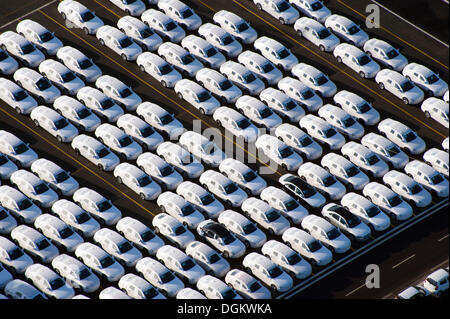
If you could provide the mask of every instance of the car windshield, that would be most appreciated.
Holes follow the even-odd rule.
[[[243,174],[244,181],[247,183],[252,181],[257,178],[257,177],[256,173],[252,170],[251,170],[247,171],[247,172]]]
[[[286,109],[287,110],[289,111],[294,109],[294,107],[295,109],[297,105],[293,100],[289,99],[288,102],[285,103],[284,106]]]
[[[8,161],[8,157],[7,159],[6,155],[2,154],[0,154],[0,166],[1,166],[7,163]]]
[[[407,132],[407,133],[403,135],[403,139],[404,138],[406,142],[410,142],[414,140],[416,138],[416,134],[412,131],[411,131]]]
[[[21,47],[23,54],[28,54],[34,51],[35,49],[35,48],[32,44],[28,43],[30,44],[27,44]]]
[[[86,118],[91,115],[91,113],[87,108],[83,108],[78,111],[77,110],[77,114],[79,118],[79,119],[83,119]]]
[[[40,240],[40,241],[36,243],[36,245],[39,251],[40,250],[44,249],[50,246],[50,244],[47,239],[44,239]]]
[[[123,254],[124,253],[128,252],[128,251],[132,250],[133,246],[127,241],[125,241],[121,243],[118,246],[119,252]]]
[[[331,175],[327,176],[327,177],[323,179],[323,183],[325,187],[328,187],[332,185],[336,182],[336,179],[332,176]]]
[[[17,203],[17,205],[19,209],[20,210],[24,210],[32,206],[33,205],[31,201],[27,198],[26,198],[22,200]]]
[[[183,270],[187,271],[188,270],[194,267],[195,265],[195,263],[189,258],[187,259],[186,259],[180,263]]]
[[[262,119],[268,118],[269,117],[273,115],[273,111],[270,108],[266,107],[267,108],[263,108],[260,112],[259,110],[259,113]]]
[[[183,64],[186,65],[190,64],[191,63],[195,60],[193,56],[189,54],[187,54],[182,57],[181,58]]]
[[[169,271],[166,272],[160,275],[161,282],[164,284],[169,282],[175,279],[174,275]]]
[[[437,173],[439,174],[436,174],[430,177],[430,179],[433,185],[439,184],[440,183],[444,180],[441,174]]]
[[[140,236],[143,242],[147,242],[154,238],[155,238],[155,234],[150,230],[147,230],[140,234]]]
[[[249,288],[250,292],[254,292],[259,290],[261,287],[261,285],[256,281],[255,281],[249,285]]]
[[[101,107],[102,105],[103,110],[106,110],[112,107],[115,103],[109,98],[106,98],[100,102]]]
[[[328,82],[328,79],[323,75],[322,75],[317,78],[315,80],[317,84],[318,85],[320,86]]]
[[[308,184],[306,184],[302,191],[303,191],[304,198],[308,198],[313,196],[317,193],[315,189],[311,186]]]
[[[312,11],[316,11],[321,9],[322,7],[323,9],[323,6],[321,2],[318,1],[313,3],[312,2],[311,7]]]
[[[264,73],[268,73],[272,71],[273,69],[274,71],[274,67],[271,63],[267,63],[261,66],[261,67]]]
[[[312,139],[308,136],[305,136],[299,141],[301,146],[304,147],[311,145],[313,143]]]
[[[290,7],[290,5],[285,1],[281,2],[280,1],[277,5],[277,7],[279,11],[279,12],[283,12],[289,9]]]
[[[416,183],[410,187],[410,191],[412,195],[413,193],[413,195],[418,193],[422,191],[422,187],[418,184]]]
[[[17,260],[15,259],[19,258],[24,255],[23,251],[19,248],[17,247],[13,249],[9,251],[8,250],[8,255],[11,261],[12,260]]]
[[[127,4],[131,4],[137,1],[135,0],[124,0],[124,3]]]
[[[401,84],[401,89],[402,87],[403,92],[407,92],[414,88],[414,84],[412,84],[412,82],[408,80],[409,81],[406,81]]]
[[[151,29],[147,27],[140,31],[141,36],[144,40],[145,39],[154,35],[154,33]]]
[[[191,17],[193,14],[192,10],[191,10],[188,8],[187,7],[184,11],[180,12],[181,17],[184,19]]]
[[[62,73],[61,77],[64,83],[67,83],[74,80],[76,78],[74,74],[71,72],[67,72],[63,74]]]
[[[132,91],[128,88],[123,88],[119,93],[121,98],[125,98],[131,95],[132,95]]]
[[[175,22],[171,21],[169,22],[165,25],[166,32],[167,31],[171,31],[177,28],[177,26]]]
[[[359,225],[360,223],[361,225],[361,220],[356,216],[352,215],[347,219],[347,223],[349,227],[349,228],[353,228]]]
[[[226,90],[230,89],[233,85],[232,85],[231,81],[227,80],[225,80],[219,83],[219,85],[220,89],[225,91]]]
[[[159,72],[160,70],[161,75],[166,75],[173,71],[173,69],[169,64],[165,64],[159,67]]]
[[[400,149],[396,146],[392,146],[392,147],[388,149],[388,152],[390,156],[394,156],[400,153]]]
[[[194,159],[192,155],[193,154],[185,154],[180,160],[182,165],[187,165],[191,163],[193,163]]]
[[[56,290],[64,286],[65,284],[65,282],[61,279],[63,278],[57,278],[55,279],[50,281],[49,283],[52,290]]]
[[[315,240],[307,244],[308,247],[310,252],[314,252],[320,250],[322,247],[321,243],[319,241]]]
[[[59,173],[55,174],[55,179],[57,183],[61,183],[69,179],[69,175],[64,171],[60,171]]]
[[[221,260],[221,258],[217,255],[219,254],[214,253],[212,254],[208,257],[208,260],[211,265],[212,264],[213,264]]]
[[[440,79],[434,74],[429,75],[427,78],[426,78],[429,84],[432,84],[438,81]]]
[[[298,254],[294,253],[292,254],[286,258],[288,262],[289,265],[295,265],[299,263],[302,259],[301,258]]]
[[[379,163],[379,158],[374,154],[372,155],[367,158],[367,162],[371,165],[373,165],[377,163],[378,161]]]
[[[365,54],[362,55],[357,58],[357,59],[360,66],[363,66],[371,62],[371,59]]]
[[[198,97],[199,102],[204,102],[210,99],[211,97],[211,95],[206,91],[201,91],[203,92],[199,93],[197,97]]]
[[[140,131],[141,134],[143,138],[148,137],[155,133],[155,131],[149,126],[147,126],[143,128]]]
[[[294,154],[292,150],[289,146],[287,146],[283,148],[279,151],[281,159],[282,158],[286,158]]]
[[[289,56],[290,55],[289,51],[285,48],[281,49],[281,50],[277,52],[277,56],[278,54],[279,59],[283,59]]]
[[[110,154],[110,151],[104,147],[96,151],[97,156],[100,158],[106,157],[106,156]]]
[[[140,177],[142,178],[137,179],[138,183],[138,184],[140,187],[144,187],[152,183],[152,181],[149,176],[145,175],[145,176]]]
[[[226,245],[230,244],[236,240],[234,236],[230,233],[225,233],[223,237],[221,237],[224,244]]]
[[[126,48],[132,45],[133,43],[133,42],[130,38],[126,37],[124,37],[119,40],[119,43],[122,48]]]
[[[351,35],[358,33],[360,30],[358,26],[354,25],[352,26],[348,29],[348,33]]]
[[[302,96],[304,100],[307,100],[313,97],[314,95],[314,94],[310,89],[306,89],[308,90],[303,90],[305,91],[301,92],[301,96]]]
[[[20,144],[14,146],[14,151],[16,155],[19,155],[29,150],[28,146],[24,143],[20,143]]]
[[[98,210],[101,212],[103,212],[111,208],[112,206],[112,204],[107,200],[103,200],[102,202],[98,203],[97,204]]]
[[[49,190],[48,186],[44,183],[41,183],[39,184],[35,186],[34,185],[34,190],[37,195],[47,192]]]
[[[358,106],[359,113],[363,114],[371,110],[371,108],[368,103],[364,102],[364,103]]]
[[[180,235],[186,232],[186,229],[182,226],[178,226],[174,231],[175,235]]]
[[[325,130],[324,133],[325,137],[329,138],[335,135],[336,135],[337,132],[332,128],[329,128]]]
[[[346,118],[342,120],[342,122],[345,128],[347,128],[353,126],[355,124],[355,120],[350,116],[346,117]]]
[[[237,122],[237,126],[241,129],[245,129],[251,125],[251,122],[246,118],[244,118],[242,119]]]
[[[207,194],[199,199],[201,200],[201,201],[203,205],[208,205],[214,202],[214,198],[211,194]]]
[[[50,82],[46,79],[44,78],[40,78],[36,83],[36,85],[40,91],[46,90],[52,86]]]
[[[231,288],[227,288],[227,289],[221,292],[221,294],[224,300],[225,299],[234,299],[236,297],[236,293]]]
[[[78,224],[82,224],[90,220],[90,218],[91,218],[87,212],[82,212],[82,213],[76,216],[75,218]]]
[[[366,213],[369,218],[371,218],[377,216],[380,212],[379,208],[376,206],[374,205],[372,206],[367,209],[366,208]]]
[[[23,90],[19,90],[13,93],[14,100],[19,102],[20,101],[21,101],[28,97],[28,94]]]
[[[248,28],[249,30],[249,25],[245,22],[241,22],[241,23],[237,25],[237,29],[239,32],[243,32],[247,30]]]
[[[168,176],[174,173],[174,169],[170,166],[168,165],[160,169],[161,176],[164,177]]]
[[[299,205],[298,202],[293,199],[291,199],[289,200],[285,202],[284,201],[284,206],[285,206],[287,211],[291,211],[295,209],[300,206]]]
[[[256,231],[257,229],[255,225],[251,223],[247,223],[249,224],[244,225],[242,228],[245,235],[248,235]]]
[[[337,228],[333,228],[327,232],[327,235],[328,239],[333,240],[339,237],[340,235],[340,233],[338,229]]]
[[[238,189],[238,187],[233,183],[229,183],[228,185],[224,186],[224,191],[225,189],[226,194],[231,194],[237,191]]]
[[[55,37],[49,32],[47,31],[39,35],[40,38],[43,43],[47,42],[53,39]]]
[[[125,147],[133,143],[133,140],[128,136],[124,136],[118,140],[119,143],[121,147]]]
[[[215,48],[211,47],[210,47],[206,49],[205,52],[205,53],[207,57],[211,57],[217,54],[217,50]]]
[[[254,74],[250,72],[249,72],[243,76],[244,79],[246,83],[251,83],[256,80],[256,78]]]
[[[90,11],[86,11],[82,13],[81,12],[81,17],[84,22],[90,21],[91,20],[95,17],[93,13]]]
[[[402,203],[402,199],[397,195],[394,195],[394,196],[388,199],[388,201],[391,207],[395,207],[401,204]]]
[[[63,118],[59,119],[54,122],[54,124],[56,128],[57,129],[61,129],[65,127],[69,124],[67,120]]]
[[[162,125],[166,125],[173,121],[174,119],[172,115],[167,113],[168,114],[163,115],[160,119]]]
[[[0,61],[2,61],[8,58],[8,54],[4,51],[0,51]]]
[[[345,170],[348,177],[352,177],[358,174],[359,174],[360,170],[355,166],[353,165],[349,167]]]
[[[396,51],[398,50],[392,49],[389,51],[388,51],[386,55],[387,55],[388,59],[392,59],[398,56],[400,54]]]
[[[188,216],[194,213],[195,211],[194,207],[192,205],[188,204],[187,204],[181,208],[182,215],[184,216]]]
[[[278,277],[283,273],[281,269],[277,266],[275,266],[268,270],[268,271],[270,278],[276,278]]]
[[[91,67],[92,65],[93,67],[93,63],[87,58],[79,62],[79,66],[81,70],[84,70]]]
[[[152,287],[148,289],[143,292],[144,295],[146,299],[152,299],[158,295],[160,293],[153,287]]]
[[[221,40],[223,45],[228,45],[232,43],[233,42],[233,38],[229,35],[224,36]]]
[[[79,279],[82,280],[88,278],[91,274],[91,273],[88,268],[87,269],[86,267],[82,269],[79,273]]]
[[[60,237],[63,239],[65,239],[73,235],[74,233],[72,229],[68,227],[67,227],[63,228],[63,229],[59,231]]]
[[[106,268],[114,264],[115,262],[112,258],[111,256],[108,256],[104,257],[104,258],[100,260],[100,265],[101,263],[102,268]]]
[[[275,210],[270,210],[269,212],[265,213],[266,219],[267,217],[268,222],[272,222],[280,218],[280,214]]]
[[[318,35],[319,39],[324,39],[328,38],[331,34],[329,30],[326,28],[324,28],[319,31],[318,30]]]

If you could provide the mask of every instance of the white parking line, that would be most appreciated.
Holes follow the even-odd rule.
[[[395,269],[396,268],[407,261],[413,258],[416,254],[414,254],[410,256],[397,264],[392,267],[392,269]]]
[[[346,297],[352,294],[363,287],[367,285],[365,283],[360,286],[351,291],[344,296]]]
[[[440,242],[445,239],[450,235],[448,234],[438,240],[438,242]]]
[[[449,45],[424,30],[407,20],[397,14],[374,0],[371,0],[371,1],[384,9],[400,19],[405,22],[419,30],[436,41],[440,43],[446,47],[449,48]]]
[[[2,29],[15,22],[22,19],[27,16],[48,6],[58,1],[59,0],[52,0],[52,1],[45,4],[17,18],[1,26],[0,25],[0,29]]]

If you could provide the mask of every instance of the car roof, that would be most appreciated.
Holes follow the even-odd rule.
[[[411,168],[409,167],[416,169],[420,171],[424,174],[428,176],[429,176],[436,173],[436,170],[427,164],[421,161],[417,160],[413,160],[409,162],[408,162],[405,167],[405,172],[406,170],[406,168]]]
[[[101,228],[94,234],[108,239],[112,241],[117,244],[127,240],[114,230],[112,230],[108,228]]]
[[[174,8],[178,10],[182,9],[189,6],[186,5],[186,4],[178,0],[165,0],[161,1],[161,0],[159,2],[159,4],[167,4]]]
[[[434,73],[432,70],[425,66],[424,65],[413,62],[414,63],[409,63],[406,67],[407,70],[412,70],[416,71],[421,74],[426,76]]]
[[[17,72],[13,75],[25,76],[29,78],[33,81],[36,82],[43,77],[40,73],[34,70],[27,67],[23,67],[16,71]]]
[[[0,39],[2,38],[6,38],[10,39],[16,43],[20,46],[31,43],[28,40],[19,34],[15,32],[11,31],[5,31],[0,35]]]
[[[15,92],[19,90],[23,90],[21,87],[14,82],[8,79],[4,78],[0,78],[0,86],[5,89],[6,89],[10,92]]]
[[[7,142],[7,143],[12,145],[16,145],[20,143],[23,143],[23,141],[13,134],[7,131],[0,130],[0,140]]]
[[[430,278],[436,280],[434,281],[439,281],[446,278],[448,279],[449,274],[446,270],[442,269],[438,269],[432,273],[426,278]]]
[[[124,33],[117,28],[113,26],[107,25],[103,25],[105,26],[101,26],[97,32],[98,32],[110,35],[112,37],[119,39],[126,37],[127,37]]]
[[[167,62],[158,55],[152,52],[149,52],[147,51],[140,54],[137,59],[139,60],[143,59],[152,63],[159,67],[164,65],[168,64]]]
[[[409,187],[413,185],[418,184],[412,178],[405,174],[405,173],[393,170],[392,170],[383,175],[387,178],[393,178],[397,181],[406,186]]]
[[[18,190],[10,186],[6,185],[2,185],[1,187],[0,185],[0,189],[2,196],[6,196],[16,202],[19,200],[26,198],[29,198],[22,193]]]
[[[46,59],[48,60],[44,60],[40,65],[41,66],[50,68],[54,70],[59,73],[67,72],[67,71],[71,72],[70,71],[65,65],[58,61],[51,59]]]
[[[77,216],[77,215],[85,212],[86,211],[73,202],[66,199],[59,199],[59,200],[55,202],[52,206],[52,210],[65,209],[70,214]]]
[[[319,128],[327,128],[332,127],[328,122],[317,116],[312,114],[306,114],[302,119],[303,121],[301,122],[312,123],[316,125],[321,127]]]
[[[186,258],[186,256],[185,252],[173,246],[169,245],[165,245],[158,249],[158,253],[161,249],[161,253],[166,254],[164,255],[169,255],[173,257],[178,260],[182,260],[182,259]]]
[[[326,111],[336,116],[341,119],[350,116],[346,111],[339,107],[335,105],[331,104],[328,103],[328,104],[323,105],[320,109],[324,111]]]
[[[139,157],[141,157],[143,161],[145,161],[149,165],[154,166],[158,168],[162,168],[168,165],[168,163],[160,157],[158,155],[148,152],[144,152],[146,153],[142,153]]]
[[[63,118],[59,113],[55,111],[55,110],[43,105],[40,105],[33,109],[32,113],[36,113],[44,116],[53,122],[62,118]]]
[[[34,242],[39,239],[45,238],[45,236],[43,235],[35,229],[30,227],[31,226],[24,225],[20,225],[18,226],[11,231],[15,233],[19,233],[27,237]],[[11,233],[11,234],[12,235],[14,233]]]
[[[116,88],[123,87],[128,87],[122,81],[115,77],[108,75],[102,75],[95,81],[98,81],[98,83],[102,83],[101,82],[109,84]]]
[[[213,179],[217,182],[222,185],[224,185],[230,182],[230,179],[225,176],[221,173],[218,172],[214,170],[206,170],[202,175],[202,176]]]
[[[328,210],[332,211],[336,213],[342,217],[346,220],[348,220],[355,217],[353,214],[342,206],[338,204],[331,204],[329,208],[328,206]]]
[[[81,12],[83,10],[87,9],[84,5],[77,1],[71,0],[66,0],[62,2],[64,4],[79,12]]]
[[[341,149],[346,149],[351,150],[356,152],[364,157],[368,156],[370,154],[374,154],[374,152],[372,151],[367,147],[359,143],[352,141],[350,141],[346,143]]]
[[[128,274],[123,275],[120,279],[121,282],[125,281],[131,284],[132,284],[142,290],[152,286],[146,281],[146,280],[135,274],[131,273],[126,273]]]
[[[386,148],[394,144],[393,142],[381,135],[371,132],[364,136],[364,141],[371,143],[376,143],[381,147]]]
[[[95,138],[84,134],[80,134],[74,138],[73,142],[77,143],[81,143],[88,147],[90,147],[96,149],[100,147],[104,147],[104,145]]]
[[[27,183],[32,184],[30,185],[35,185],[43,181],[33,173],[29,171],[23,169],[19,169],[12,174],[11,178],[20,178]]]
[[[56,262],[60,262],[64,264],[64,266],[66,266],[72,270],[77,271],[87,266],[83,266],[85,265],[75,258],[66,254],[61,254],[57,256],[56,256],[53,261]]]
[[[42,168],[54,173],[58,171],[62,170],[62,168],[54,162],[44,158],[40,158],[33,162],[32,165],[38,169],[42,169]]]
[[[23,26],[32,30],[39,34],[40,34],[43,32],[48,31],[47,29],[40,24],[30,19],[27,19],[20,21],[16,27]]]
[[[283,78],[279,81],[279,84],[285,84],[294,87],[295,89],[302,90],[306,88],[306,89],[310,89],[308,87],[299,80],[288,76]]]
[[[7,284],[8,288],[8,290],[13,291],[19,292],[19,290],[21,294],[30,298],[34,297],[37,294],[42,294],[39,290],[32,285],[22,280],[18,279],[14,279]]]
[[[154,220],[158,220],[166,224],[167,225],[171,228],[178,226],[181,224],[180,222],[170,215],[166,213],[159,213]]]
[[[146,101],[146,102],[141,103],[138,107],[139,108],[152,113],[159,117],[159,118],[167,114],[169,112],[157,104]]]
[[[159,145],[162,145],[163,147],[162,148],[163,152],[166,150],[171,152],[178,156],[183,156],[191,153],[188,151],[181,146],[172,142],[168,141],[163,143]]]
[[[380,74],[382,75],[386,78],[388,78],[399,84],[402,83],[407,80],[405,76],[404,76],[400,73],[396,71],[388,69],[384,69],[379,72],[383,72]]]
[[[0,249],[7,251],[8,251],[14,248],[19,247],[15,244],[10,240],[5,237],[1,236],[0,237]]]
[[[392,119],[388,118],[383,120],[378,124],[381,128],[383,126],[387,128],[391,128],[397,131],[401,134],[406,133],[411,131],[411,129],[406,125],[396,120],[394,120]]]

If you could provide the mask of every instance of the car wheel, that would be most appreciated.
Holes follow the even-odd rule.
[[[88,28],[84,27],[86,28],[83,28],[84,33],[87,35],[89,35],[89,31]]]
[[[430,90],[428,90],[427,93],[428,96],[434,96],[434,93]]]
[[[121,184],[123,183],[122,178],[120,176],[116,176],[118,177],[116,178],[118,183]]]
[[[104,168],[102,164],[100,163],[97,165],[100,170],[104,170]]]
[[[183,96],[181,92],[178,92],[177,95],[180,99],[183,99]]]
[[[220,120],[216,120],[216,122],[218,126],[222,126],[222,124]]]
[[[342,63],[342,58],[339,56],[336,58],[338,63]]]
[[[158,234],[160,233],[159,227],[155,226],[154,229],[155,233]]]
[[[360,77],[362,78],[366,78],[366,76],[364,72],[362,71],[360,72],[359,73]]]
[[[79,156],[81,156],[80,150],[76,148],[75,151],[75,153]]]
[[[65,20],[66,20],[66,16],[64,12],[62,12],[61,15],[62,19]]]
[[[283,20],[285,19],[280,17],[279,20],[280,23],[284,25],[285,24],[286,24],[285,20]]]
[[[204,108],[200,108],[199,110],[202,115],[205,115],[206,113],[206,112]]]
[[[283,163],[281,166],[284,170],[288,170],[287,166],[285,166],[287,165]]]
[[[163,80],[162,79],[161,84],[162,86],[166,88],[168,87],[167,83]]]
[[[39,127],[40,126],[38,120],[34,119],[36,120],[33,121],[36,127]]]
[[[325,52],[325,47],[323,45],[319,45],[319,49],[323,52]]]
[[[141,193],[139,195],[142,200],[145,200],[146,198],[145,194]]]
[[[143,65],[139,65],[140,70],[143,72],[145,72],[145,67]]]
[[[105,44],[104,40],[102,39],[99,40],[99,41],[102,46],[106,45]]]
[[[409,100],[407,98],[403,98],[402,100],[404,104],[408,105],[409,104]]]
[[[301,30],[297,30],[297,33],[299,37],[302,37],[302,31]]]
[[[57,138],[58,142],[62,143],[63,141],[62,137],[59,135],[55,138]]]
[[[229,252],[228,251],[224,251],[222,254],[223,257],[225,258],[229,258],[230,256]]]
[[[431,117],[430,113],[427,111],[424,112],[426,117],[429,118]]]
[[[127,160],[127,156],[123,153],[121,153],[120,156],[121,159],[126,161]]]
[[[233,206],[231,201],[227,200],[226,203],[226,204],[228,207],[232,207]]]
[[[381,81],[379,84],[380,89],[383,90],[385,89],[384,85]]]
[[[121,54],[121,57],[123,61],[127,61],[128,60],[125,54]]]
[[[275,235],[275,231],[271,228],[269,228],[268,231],[271,236],[274,236]]]
[[[245,267],[245,271],[249,274],[251,275],[252,273],[252,271],[250,267]]]
[[[277,292],[279,290],[277,288],[273,283],[270,287],[273,292]]]
[[[256,6],[258,10],[262,10],[262,5],[259,3],[257,3]]]

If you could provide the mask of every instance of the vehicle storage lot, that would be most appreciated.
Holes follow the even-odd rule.
[[[417,132],[427,142],[427,148],[441,148],[440,143],[448,135],[448,131],[434,121],[426,118],[418,106],[405,105],[386,91],[381,91],[373,80],[362,79],[350,69],[337,62],[331,53],[323,53],[303,38],[299,38],[291,26],[283,26],[266,13],[258,11],[251,1],[243,0],[226,0],[203,1],[185,1],[203,18],[203,23],[212,21],[213,12],[225,9],[235,12],[252,24],[259,36],[266,35],[282,42],[303,62],[314,65],[328,75],[337,85],[339,89],[345,89],[356,93],[370,101],[381,114],[383,118],[390,117],[401,121]],[[202,115],[186,102],[179,99],[173,90],[164,88],[150,76],[140,71],[134,62],[123,62],[120,57],[107,48],[101,46],[95,36],[85,36],[80,29],[72,29],[64,23],[56,9],[56,2],[26,17],[40,23],[51,31],[67,45],[74,46],[93,59],[103,72],[121,79],[145,100],[156,103],[175,115],[183,124],[186,129],[191,130],[193,126],[193,120],[200,120],[203,128],[218,127],[211,117]],[[15,134],[30,145],[40,156],[51,160],[70,171],[80,184],[94,189],[112,200],[125,216],[130,216],[140,219],[150,226],[152,218],[160,212],[155,201],[142,201],[138,196],[125,186],[118,184],[111,173],[102,172],[85,159],[77,156],[69,145],[58,143],[55,139],[40,128],[36,128],[28,116],[17,115],[11,108],[1,104],[0,111],[0,128]],[[369,36],[383,39],[402,49],[402,53],[411,61],[422,63],[440,74],[443,79],[448,82],[448,49],[424,35],[414,31],[406,24],[391,15],[382,15],[381,24],[383,28],[368,30]],[[360,14],[364,14],[366,1],[334,0],[326,3],[333,13],[340,13],[349,17],[363,26],[364,22]],[[124,13],[104,0],[87,0],[82,2],[92,10],[107,24],[115,26],[117,21]],[[278,178],[286,172],[279,166],[271,175],[263,175],[269,185],[278,186]],[[13,15],[20,16],[21,12],[1,11],[7,13],[0,19],[0,25],[11,20]],[[249,150],[247,156],[253,159],[259,156],[246,145],[237,148]],[[12,23],[0,31],[15,30],[16,23]],[[414,227],[416,233],[421,233],[424,229],[419,222]],[[242,268],[239,261],[231,263],[232,268]],[[448,232],[448,224],[442,223],[442,230]],[[250,167],[255,169],[264,164],[260,162]],[[35,4],[35,8],[46,3],[42,1]],[[333,100],[324,98],[324,104]],[[224,136],[224,129],[218,128]],[[440,199],[432,199],[435,204]],[[410,242],[407,236],[403,241]],[[375,129],[369,128],[366,133]]]

